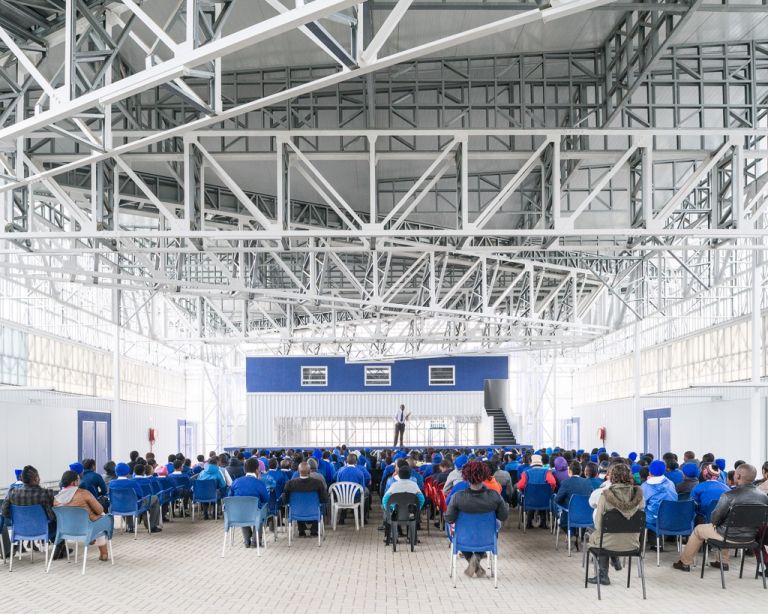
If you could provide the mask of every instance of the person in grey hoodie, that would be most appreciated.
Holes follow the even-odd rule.
[[[624,462],[611,465],[607,480],[611,485],[602,489],[593,516],[595,528],[589,539],[589,547],[600,548],[602,517],[603,513],[612,510],[618,510],[625,518],[629,519],[640,510],[644,510],[645,504],[642,489],[635,484],[630,468]],[[603,536],[602,547],[607,550],[624,551],[631,550],[639,547],[640,532],[636,534],[617,533],[607,533]],[[608,566],[608,556],[600,556],[598,560],[599,572],[597,577],[590,578],[589,582],[595,584],[599,581],[603,585],[609,585]],[[618,557],[613,557],[612,563],[617,570],[622,569]]]

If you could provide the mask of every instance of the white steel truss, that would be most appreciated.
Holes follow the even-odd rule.
[[[10,2],[28,21],[0,22],[0,84],[7,93],[0,109],[1,272],[8,279],[53,288],[61,282],[94,285],[163,302],[181,319],[172,333],[152,336],[180,347],[230,344],[261,352],[344,353],[352,358],[576,346],[734,280],[740,272],[739,250],[761,249],[768,206],[768,157],[762,46],[749,47],[749,75],[738,72],[744,63],[727,49],[720,54],[729,87],[748,82],[750,103],[700,101],[692,128],[683,103],[673,95],[673,127],[656,127],[662,110],[651,91],[664,85],[668,61],[679,89],[686,78],[706,87],[712,64],[696,68],[672,43],[698,11],[761,11],[763,7],[680,1],[623,3],[604,0],[568,0],[545,5],[523,2],[505,7],[478,3],[490,16],[486,23],[391,51],[391,39],[413,11],[438,10],[433,2],[358,3],[348,0],[316,0],[291,8],[276,0],[266,2],[276,14],[256,23],[234,23],[230,16],[240,3],[181,0],[164,13],[150,3],[67,0],[49,8]],[[532,24],[546,25],[587,11],[620,13],[599,48],[514,58],[477,60],[493,74],[479,87],[468,60],[466,73],[441,59],[442,76],[420,92],[422,58]],[[327,64],[270,85],[263,71],[247,84],[229,64],[246,50],[293,32],[309,41]],[[377,76],[386,72],[388,125],[377,129]],[[332,95],[333,126],[320,126],[327,111],[317,102]],[[708,128],[707,105],[725,111],[725,120]],[[436,127],[423,128],[423,116],[437,111]],[[485,124],[474,127],[475,109],[483,109]],[[509,84],[498,79],[516,66],[516,76]],[[516,104],[498,102],[505,89]],[[140,66],[127,49],[144,55]],[[426,103],[437,90],[441,103]]]

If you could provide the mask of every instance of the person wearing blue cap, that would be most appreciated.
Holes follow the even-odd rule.
[[[695,463],[687,462],[689,463],[684,463],[681,470],[684,476],[682,481],[675,485],[676,490],[678,494],[678,500],[688,500],[692,491],[699,483],[698,478],[698,467]]]
[[[21,479],[22,469],[15,469],[14,472],[15,477],[15,481],[9,485],[8,490],[9,491],[15,488],[20,488],[24,485]]]
[[[111,481],[109,486],[110,498],[112,498],[112,493],[121,490],[132,491],[139,501],[144,498],[143,490],[137,481],[131,477],[131,468],[128,463],[121,462],[116,465],[115,471],[117,478]],[[157,533],[163,530],[159,527],[160,515],[160,509],[158,497],[153,495],[150,500],[149,523],[149,529],[151,533]],[[133,531],[133,518],[126,518],[126,523],[129,531]],[[147,527],[147,519],[145,514],[144,523]]]
[[[656,537],[652,530],[656,525],[656,520],[661,502],[666,500],[673,501],[677,501],[678,497],[674,485],[664,474],[666,470],[666,464],[660,460],[654,460],[649,466],[649,477],[642,485],[643,494],[645,501],[646,522],[649,532],[649,538],[652,548],[656,549],[655,541],[651,536]]]
[[[633,463],[637,460],[638,456],[637,452],[633,452],[635,451],[629,453],[627,458]]]
[[[719,468],[720,472],[720,480],[724,483],[726,483],[728,471],[727,473],[726,468],[726,460],[722,458],[716,458],[713,463]]]

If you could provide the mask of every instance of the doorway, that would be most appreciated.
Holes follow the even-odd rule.
[[[79,453],[78,460],[91,458],[95,460],[98,473],[102,471],[105,463],[111,459],[111,414],[106,412],[100,412],[78,411],[78,449]]]
[[[580,417],[576,417],[563,420],[561,424],[561,438],[562,444],[566,449],[573,450],[579,449],[580,445]]]
[[[177,439],[178,447],[178,451],[182,453],[187,458],[196,458],[192,455],[195,453],[196,439],[196,424],[185,420],[179,419],[177,422],[177,431],[178,435]]]
[[[670,451],[671,447],[671,408],[660,408],[656,409],[646,409],[643,416],[644,424],[644,443],[645,451],[651,453],[657,459],[665,453]]]

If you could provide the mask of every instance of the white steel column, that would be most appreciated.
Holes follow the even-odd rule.
[[[553,397],[552,438],[551,442],[553,447],[559,445],[564,445],[564,442],[559,442],[558,413],[558,379],[559,377],[557,355],[557,350],[553,350],[552,367],[553,373],[552,377],[553,383]]]
[[[643,448],[643,442],[640,441],[638,427],[640,419],[641,405],[640,393],[641,387],[641,342],[639,320],[633,324],[633,402],[631,426],[631,439],[636,449]]]
[[[755,466],[760,467],[765,460],[766,453],[765,429],[763,404],[760,385],[762,366],[763,326],[761,308],[763,274],[762,267],[762,255],[760,250],[756,249],[752,251],[752,312],[751,317],[752,333],[751,362],[752,372],[751,383],[755,386],[751,389],[750,402],[750,419],[749,423],[750,441],[750,460]],[[755,246],[760,246],[763,242],[757,238]]]
[[[119,288],[112,288],[112,317],[114,328],[114,342],[112,356],[113,378],[113,405],[111,415],[111,458],[116,459],[122,459],[123,450],[122,431],[121,400],[120,355],[122,350],[121,345],[121,339],[122,331],[120,314],[121,294]]]

